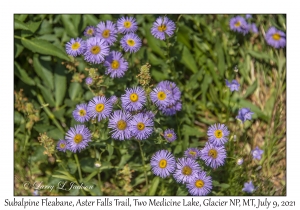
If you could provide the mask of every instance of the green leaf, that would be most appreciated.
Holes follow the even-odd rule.
[[[62,21],[65,29],[66,30],[68,35],[71,37],[78,37],[78,30],[74,25],[71,19],[71,16],[73,15],[62,15],[61,18]]]
[[[107,144],[107,149],[109,154],[108,161],[110,161],[113,153],[114,149],[113,145],[110,144]],[[113,142],[111,143],[113,144]]]
[[[151,183],[151,185],[149,191],[149,196],[151,196],[155,195],[156,191],[160,181],[160,178],[156,176]]]
[[[55,90],[54,94],[55,98],[55,105],[57,109],[62,103],[66,93],[67,83],[67,81],[65,71],[63,67],[60,63],[57,63],[54,73],[54,82]]]
[[[43,98],[44,98],[47,104],[48,102],[50,106],[54,107],[55,105],[55,103],[52,93],[49,88],[47,88],[39,84],[36,85],[40,88]]]
[[[162,57],[163,58],[165,58],[164,54],[160,47],[158,46],[162,45],[159,43],[163,41],[160,41],[153,37],[153,34],[152,36],[150,28],[149,26],[145,26],[146,28],[146,33],[145,35],[147,40],[147,44],[149,45],[150,50],[156,53]]]
[[[24,46],[22,45],[20,40],[16,39],[14,39],[14,58],[17,58],[23,50],[24,48]]]
[[[28,75],[26,71],[20,67],[20,66],[15,60],[14,65],[14,73],[25,83],[29,85],[35,85],[35,84],[34,80],[30,77]]]
[[[72,82],[69,88],[69,95],[71,100],[75,100],[76,97],[79,96],[82,91],[82,89],[81,84],[76,82]]]
[[[257,88],[257,80],[255,80],[255,81],[252,85],[247,88],[246,92],[243,96],[243,98],[246,98],[254,92]]]
[[[194,73],[196,73],[198,70],[196,63],[193,56],[187,47],[184,46],[183,49],[182,53],[182,57],[181,62],[189,69]]]
[[[18,19],[19,21],[24,22],[28,15],[29,14],[23,14],[17,15],[18,14],[14,15],[14,19]]]
[[[36,31],[39,27],[42,21],[36,22],[30,21],[26,23],[28,29],[33,33],[37,32]]]
[[[178,196],[184,196],[188,195],[188,192],[186,188],[182,186],[180,186],[177,191],[176,194]]]
[[[84,18],[86,18],[87,22],[87,24],[92,25],[96,25],[100,22],[99,21],[94,15],[90,14],[86,14],[85,16],[84,14]]]
[[[24,23],[17,19],[14,19],[14,30],[20,29],[23,30],[30,30],[25,23]]]
[[[38,54],[35,54],[33,57],[33,63],[34,69],[38,75],[43,81],[47,86],[49,89],[53,90],[54,88],[53,76],[51,66],[50,68],[49,62],[46,62],[42,60],[40,60]]]
[[[47,41],[38,39],[27,39],[23,37],[22,36],[21,41],[24,46],[25,47],[33,52],[34,52],[46,55],[50,55],[55,56],[64,60],[65,60],[69,61],[70,59],[65,52],[64,52],[57,47]]]
[[[70,175],[71,176],[61,175],[52,175],[52,177],[61,179],[70,181],[75,183],[77,181],[74,177]]]
[[[90,173],[96,170],[97,170],[99,169],[94,166],[95,160],[95,159],[88,157],[84,157],[86,158],[83,158],[79,161],[81,166],[82,171],[87,172],[85,173]]]

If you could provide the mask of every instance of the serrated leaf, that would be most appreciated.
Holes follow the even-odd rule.
[[[17,29],[26,30],[30,30],[25,23],[24,23],[17,19],[14,19],[14,30],[19,30]]]
[[[58,107],[61,105],[65,96],[66,92],[67,85],[67,81],[65,71],[63,67],[60,63],[57,63],[54,73],[54,83],[55,89],[54,93],[55,99],[55,106]]]
[[[21,41],[24,46],[25,47],[33,52],[34,52],[46,55],[50,55],[58,57],[64,60],[65,60],[69,61],[70,59],[67,55],[67,54],[57,47],[47,41],[38,39],[27,39],[23,37],[22,36]]]
[[[48,88],[52,90],[54,89],[54,85],[53,78],[52,70],[49,64],[44,61],[40,60],[38,54],[35,54],[33,57],[33,63],[34,69],[38,75],[43,81],[47,86]]]
[[[14,71],[15,69],[14,73],[25,83],[29,85],[35,85],[35,84],[34,80],[30,77],[28,75],[26,71],[20,67],[20,66],[15,60],[14,65]]]
[[[155,195],[156,191],[160,181],[160,178],[156,176],[152,181],[151,184],[149,191],[149,196],[151,196]]]

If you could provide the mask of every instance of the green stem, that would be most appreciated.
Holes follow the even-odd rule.
[[[141,144],[139,140],[136,141],[138,142],[141,155],[142,159],[143,166],[145,179],[146,181],[146,188],[148,192],[148,181],[146,167],[145,160]]]
[[[79,179],[80,177],[80,182],[82,182],[82,176],[80,164],[78,160],[78,157],[76,153],[74,155],[76,163],[78,169]]]
[[[180,130],[180,126],[178,122],[178,119],[177,114],[176,112],[176,117],[177,131],[179,140],[181,141],[181,135]]]
[[[226,121],[226,125],[228,123],[229,119],[230,106],[231,94],[232,93],[230,93],[228,101],[227,110]]]

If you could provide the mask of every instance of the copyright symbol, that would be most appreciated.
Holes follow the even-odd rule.
[[[25,189],[30,189],[30,181],[29,183],[28,181],[23,184],[23,185]]]

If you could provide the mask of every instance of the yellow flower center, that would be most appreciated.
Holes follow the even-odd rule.
[[[111,64],[112,69],[116,70],[117,69],[118,69],[120,65],[118,61],[117,60],[113,60],[113,62]]]
[[[62,143],[60,144],[60,148],[63,148],[61,149],[65,148],[66,144]]]
[[[162,91],[159,91],[157,94],[157,98],[160,100],[164,100],[166,97],[166,93]]]
[[[272,38],[277,41],[280,40],[281,37],[280,34],[276,33],[272,35]]]
[[[162,168],[166,168],[167,166],[167,161],[165,159],[161,159],[159,162],[159,167]]]
[[[167,28],[166,25],[163,24],[157,27],[157,28],[160,32],[164,32]]]
[[[117,123],[117,128],[120,130],[125,130],[126,126],[127,128],[127,123],[123,120],[119,120]]]
[[[102,35],[104,38],[108,38],[110,35],[110,30],[107,29],[103,31]]]
[[[190,151],[189,154],[193,156],[196,156],[197,153],[194,151]]]
[[[74,42],[76,43],[73,43],[71,47],[73,49],[71,50],[76,50],[80,47],[80,43],[78,42]]]
[[[172,133],[168,133],[166,136],[169,138],[172,138],[173,136],[173,134]]]
[[[79,111],[79,115],[81,116],[85,116],[86,115],[86,111],[82,109]]]
[[[91,53],[96,55],[97,54],[101,51],[101,48],[98,46],[93,46],[90,50]]]
[[[87,34],[92,35],[93,35],[94,32],[93,29],[88,29]]]
[[[240,20],[239,22],[238,20],[234,25],[235,27],[239,27],[241,24]]]
[[[130,100],[133,102],[136,102],[138,99],[139,98],[137,94],[136,93],[132,93],[130,96]]]
[[[215,159],[217,158],[218,154],[218,152],[214,149],[210,149],[208,153],[208,155]]]
[[[191,175],[192,171],[192,169],[188,166],[184,166],[182,169],[182,174],[187,175]]]
[[[127,42],[128,45],[132,47],[135,45],[135,41],[132,39],[128,39]]]
[[[102,112],[103,111],[105,107],[104,104],[97,104],[95,108],[96,111],[98,112]]]
[[[124,25],[125,28],[130,28],[131,26],[131,22],[129,21],[125,21],[123,25]]]
[[[74,138],[75,139],[73,139],[76,144],[80,143],[82,141],[83,137],[81,134],[76,134]]]
[[[138,130],[144,130],[145,126],[145,124],[141,122],[140,121],[137,125]]]
[[[216,130],[214,133],[215,137],[218,138],[222,138],[223,134],[222,130]]]
[[[195,182],[195,186],[198,188],[202,188],[204,186],[204,182],[202,180],[198,180]]]

